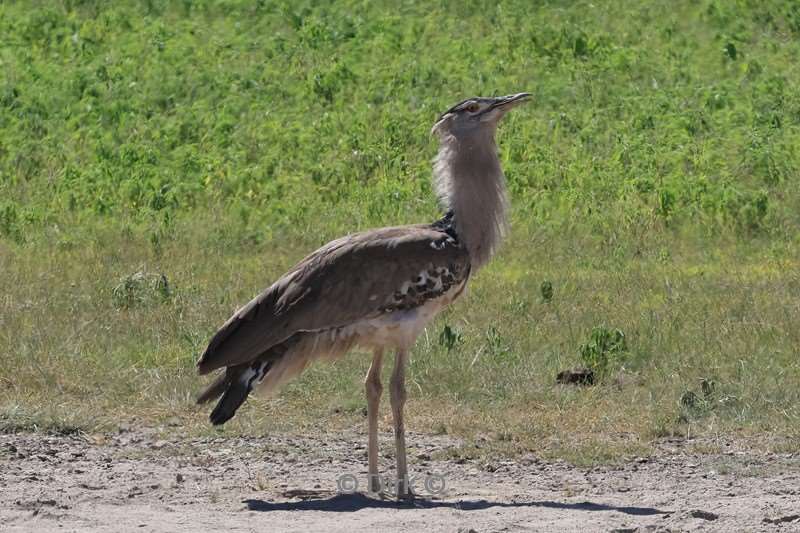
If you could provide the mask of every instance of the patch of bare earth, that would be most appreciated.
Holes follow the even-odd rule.
[[[631,459],[617,466],[581,468],[528,456],[518,460],[493,462],[445,459],[447,448],[461,444],[453,438],[411,434],[407,438],[413,446],[410,458],[416,492],[422,497],[410,504],[348,492],[354,488],[364,490],[366,471],[365,436],[357,433],[249,438],[160,438],[154,433],[134,429],[107,436],[52,436],[24,433],[0,435],[0,529],[7,531],[336,531],[589,531],[800,531],[800,456],[789,454],[757,454],[722,445],[718,453],[695,454],[685,441],[664,441],[652,457]],[[384,434],[383,472],[392,475],[391,435]],[[354,478],[361,487],[351,487]]]

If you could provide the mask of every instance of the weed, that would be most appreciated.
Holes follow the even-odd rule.
[[[495,357],[502,357],[510,353],[510,348],[498,329],[494,326],[490,326],[486,331],[485,336],[486,346],[488,353]]]
[[[553,287],[552,282],[546,280],[542,282],[540,288],[540,292],[543,302],[547,303],[551,302],[553,297],[554,291]]]
[[[600,376],[605,375],[615,366],[620,364],[624,359],[628,351],[625,335],[620,329],[609,329],[604,326],[592,328],[589,340],[580,346],[579,352],[583,364]]]
[[[114,307],[121,309],[128,309],[139,306],[168,301],[173,294],[166,275],[162,273],[154,273],[140,270],[132,274],[125,276],[112,290],[112,299]]]
[[[463,343],[463,337],[461,331],[453,328],[449,325],[445,324],[439,336],[439,344],[449,351],[453,350],[459,344]]]

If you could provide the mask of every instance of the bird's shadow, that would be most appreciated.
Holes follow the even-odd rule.
[[[619,506],[589,502],[570,503],[551,501],[517,501],[519,502],[490,501],[482,499],[449,501],[436,499],[418,498],[408,502],[375,498],[361,493],[319,493],[315,495],[308,491],[303,491],[300,501],[287,501],[273,502],[256,499],[248,499],[243,501],[248,510],[261,512],[282,511],[313,511],[336,512],[353,512],[370,508],[413,509],[423,509],[446,508],[464,511],[473,511],[499,507],[504,508],[536,507],[583,511],[611,511],[638,516],[663,515],[673,512],[647,507]]]

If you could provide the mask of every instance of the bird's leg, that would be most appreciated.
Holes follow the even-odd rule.
[[[377,428],[378,411],[382,392],[382,386],[380,378],[380,374],[382,358],[383,353],[382,349],[376,349],[374,353],[372,362],[368,371],[365,381],[367,401],[368,425],[368,488],[369,492],[380,492],[381,486],[378,470],[378,451]]]
[[[404,425],[404,404],[406,400],[405,379],[405,367],[408,354],[407,350],[401,349],[397,351],[394,370],[392,374],[390,386],[390,396],[394,425],[395,435],[397,470],[397,498],[408,499],[413,498],[409,483],[407,470]]]

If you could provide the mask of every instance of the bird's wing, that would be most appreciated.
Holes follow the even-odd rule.
[[[432,298],[439,296],[469,276],[469,257],[467,251],[450,234],[430,226],[404,226],[370,231],[345,237],[327,244],[304,259],[272,285],[234,314],[214,336],[198,362],[199,373],[204,374],[218,368],[239,364],[250,360],[297,332],[337,328],[390,311],[415,307]]]

